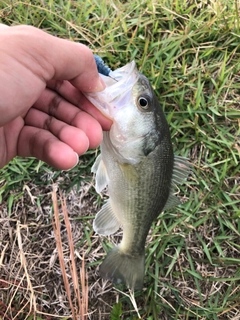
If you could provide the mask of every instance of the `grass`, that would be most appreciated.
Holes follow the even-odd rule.
[[[136,311],[129,296],[100,280],[96,270],[111,243],[118,243],[122,232],[111,238],[100,238],[92,232],[92,219],[103,201],[94,191],[90,169],[97,151],[90,151],[81,158],[78,167],[68,172],[57,171],[34,159],[15,159],[0,172],[0,318],[11,319],[18,315],[18,319],[41,319],[44,311],[44,319],[67,318],[71,313],[61,275],[61,270],[55,250],[56,246],[52,232],[52,201],[51,196],[52,184],[65,191],[75,250],[80,256],[84,255],[86,272],[88,276],[89,319],[136,319],[139,314],[142,319],[221,319],[239,319],[240,313],[240,135],[240,10],[238,0],[182,1],[110,1],[59,1],[43,0],[39,1],[2,1],[0,5],[0,21],[7,24],[30,24],[45,30],[54,35],[86,44],[102,57],[113,70],[134,59],[140,69],[149,79],[156,92],[169,122],[175,154],[190,157],[194,168],[187,184],[177,191],[185,203],[170,211],[162,213],[154,223],[148,238],[145,284],[143,291],[135,293]],[[63,239],[63,253],[66,258],[69,252],[67,237]],[[29,301],[33,292],[36,299],[36,311]],[[20,262],[24,255],[26,260],[27,271]],[[21,256],[19,256],[19,235],[22,239]],[[28,284],[30,278],[32,286],[30,291]],[[65,230],[63,222],[61,228]]]

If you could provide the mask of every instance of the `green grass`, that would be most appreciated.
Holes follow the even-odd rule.
[[[186,202],[179,207],[160,215],[159,220],[154,222],[146,252],[146,273],[144,290],[135,294],[139,313],[143,319],[232,319],[240,314],[240,135],[240,6],[237,0],[187,1],[168,0],[154,1],[83,1],[46,1],[3,1],[0,5],[0,18],[2,23],[11,24],[27,24],[36,26],[54,35],[86,44],[102,57],[112,69],[124,65],[134,58],[139,68],[149,79],[156,92],[168,119],[175,153],[189,158],[193,164],[193,172],[189,179],[188,184],[180,188],[179,194]],[[54,170],[43,163],[33,159],[15,159],[7,166],[0,171],[0,196],[1,206],[6,208],[10,219],[16,205],[25,192],[23,187],[33,182],[41,188],[49,188],[49,184],[57,182],[62,189],[70,190],[75,186],[80,190],[81,184],[91,179],[89,172],[95,157],[95,151],[90,151],[82,159],[78,167],[66,173]],[[119,304],[105,292],[104,296],[112,306],[111,319],[134,319],[137,315],[128,297],[118,293]],[[86,219],[86,231],[78,246],[84,245],[87,252],[93,250],[92,232],[90,220]],[[102,200],[90,189],[89,194],[94,197],[99,205]],[[38,195],[36,206],[40,206],[45,196]],[[109,248],[109,239],[102,239],[104,248]],[[95,268],[98,261],[87,262]]]

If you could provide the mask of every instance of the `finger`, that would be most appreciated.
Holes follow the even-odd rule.
[[[34,108],[39,110],[64,122],[74,126],[80,129],[85,133],[89,140],[89,147],[94,148],[98,147],[102,140],[102,129],[98,121],[90,115],[88,113],[84,112],[64,99],[55,92],[46,88],[42,94],[38,101],[35,103]],[[41,119],[35,114],[31,108],[28,115],[26,119],[28,125],[37,126],[43,128],[45,127],[42,121],[40,125],[36,123]],[[86,104],[90,104],[85,97],[83,97]],[[43,120],[46,121],[47,117]]]
[[[50,80],[47,84],[48,88],[52,89],[58,93],[67,100],[82,110],[85,111],[93,116],[101,125],[104,131],[109,130],[112,124],[112,120],[111,120],[102,114],[84,95],[69,82],[67,81],[54,80]],[[54,101],[55,94],[49,94],[48,98],[49,99],[45,100],[46,106],[48,103],[48,105],[52,104],[50,100]],[[45,94],[47,93],[44,93],[45,98],[46,98]],[[42,99],[42,97],[39,98]]]
[[[50,115],[33,108],[31,108],[25,118],[25,123],[30,126],[41,128],[49,131],[60,140],[64,142],[73,148],[73,150],[79,154],[83,154],[89,148],[94,148],[98,147],[102,140],[102,130],[100,125],[96,120],[86,113],[78,110],[73,119],[68,113],[62,114],[64,121],[61,121]],[[67,121],[70,125],[66,124]],[[73,106],[74,109],[77,108]],[[67,102],[64,104],[68,104]],[[70,110],[73,108],[69,108]]]
[[[20,117],[18,117],[3,127],[0,127],[0,151],[1,149],[0,156],[0,168],[1,168],[17,155],[17,150],[18,136],[24,125],[24,120]]]
[[[24,54],[24,60],[25,66],[45,82],[51,79],[70,80],[75,87],[82,91],[91,92],[100,91],[104,89],[105,85],[99,76],[94,57],[91,50],[86,46],[82,44],[55,37],[39,29],[29,26],[17,26],[9,28],[11,29],[10,36],[13,35],[14,43],[12,43],[10,37],[6,40],[11,43],[9,44],[22,50],[22,54]],[[27,48],[31,48],[31,50],[26,50],[26,43],[28,44]]]
[[[0,27],[1,29],[5,28],[9,28],[10,27],[4,24],[1,24],[0,22]]]
[[[102,83],[97,71],[96,64],[92,52],[84,45],[54,37],[39,29],[29,26],[15,26],[11,27],[3,27],[0,34],[1,52],[0,66],[2,77],[6,81],[0,86],[1,108],[0,126],[4,125],[18,116],[24,116],[27,111],[35,102],[40,96],[45,87],[47,82],[51,79],[69,80],[81,91],[99,91],[106,87]]]
[[[19,137],[18,144],[18,150],[17,154],[20,156],[25,157],[29,156],[37,158],[60,170],[67,170],[73,167],[77,164],[78,160],[77,154],[73,150],[70,146],[60,141],[53,135],[48,131],[29,126],[25,126],[22,130]]]

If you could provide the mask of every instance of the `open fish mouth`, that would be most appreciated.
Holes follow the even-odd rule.
[[[114,111],[129,101],[129,99],[132,93],[132,89],[139,77],[139,73],[136,67],[135,60],[126,65],[109,73],[109,77],[101,74],[100,75],[107,86],[102,92],[94,93],[84,93],[88,100],[103,114],[112,120],[114,117]]]

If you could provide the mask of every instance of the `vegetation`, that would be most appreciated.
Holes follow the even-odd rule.
[[[134,59],[142,73],[148,77],[157,94],[169,122],[175,154],[189,158],[193,165],[193,171],[187,183],[177,191],[184,203],[178,207],[160,214],[159,219],[153,223],[146,250],[146,273],[144,290],[135,293],[135,300],[125,291],[101,280],[96,271],[111,243],[119,242],[121,232],[109,238],[101,238],[92,232],[92,219],[104,200],[94,192],[93,179],[90,170],[98,151],[92,150],[81,158],[77,167],[67,172],[57,171],[38,160],[16,158],[7,166],[0,171],[0,319],[39,319],[70,318],[72,310],[68,303],[66,289],[64,285],[51,221],[53,216],[51,192],[53,186],[65,194],[78,268],[82,266],[83,256],[85,261],[85,275],[88,279],[88,318],[93,319],[181,319],[238,319],[240,315],[240,88],[240,6],[238,0],[173,0],[117,1],[107,0],[75,1],[71,0],[7,1],[0,2],[0,21],[8,25],[25,24],[33,25],[57,36],[84,43],[103,58],[112,70]],[[68,238],[63,218],[60,214],[63,252],[66,268],[70,268]]]

